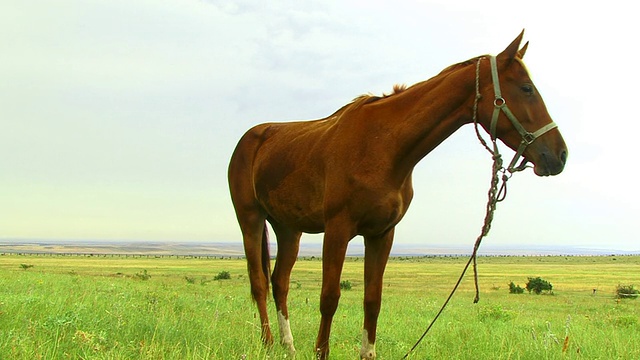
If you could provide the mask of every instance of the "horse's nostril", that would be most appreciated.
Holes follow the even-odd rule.
[[[566,164],[567,156],[568,155],[566,150],[565,150],[561,152],[560,156],[560,160],[561,160],[563,164]]]

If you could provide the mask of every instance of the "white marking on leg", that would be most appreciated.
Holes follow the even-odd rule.
[[[280,334],[281,343],[288,351],[291,356],[295,355],[296,351],[293,344],[293,338],[290,327],[290,323],[288,319],[283,315],[281,311],[278,311],[278,319]]]
[[[367,330],[365,329],[363,332],[362,341],[362,345],[360,353],[361,359],[371,360],[376,358],[375,345],[374,343],[369,343]]]

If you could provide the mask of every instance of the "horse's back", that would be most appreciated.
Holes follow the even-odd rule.
[[[264,212],[271,218],[286,224],[290,224],[307,232],[322,232],[323,224],[322,206],[325,179],[323,163],[326,159],[323,142],[326,138],[326,127],[318,120],[302,122],[280,123],[266,123],[255,126],[245,133],[236,147],[229,166],[229,180],[232,199],[236,207],[251,207]]]
[[[322,125],[323,119],[313,121],[303,121],[283,123],[263,123],[250,128],[240,139],[231,158],[229,169],[229,176],[238,171],[247,171],[263,164],[270,166],[292,157],[309,156],[317,146],[326,131],[327,127]]]

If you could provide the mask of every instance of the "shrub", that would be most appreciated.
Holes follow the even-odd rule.
[[[635,289],[633,285],[623,285],[619,284],[616,288],[616,297],[619,299],[635,299],[639,296],[640,292],[640,290],[636,289]]]
[[[139,272],[135,274],[136,277],[141,280],[145,281],[150,279],[151,277],[150,273],[149,275],[146,269],[142,271],[144,272]]]
[[[20,267],[24,270],[26,270],[33,267],[35,265],[25,264],[20,264]]]
[[[528,278],[529,281],[528,281],[526,285],[526,289],[531,293],[532,291],[536,294],[540,295],[543,291],[552,292],[552,288],[553,288],[552,284],[545,280],[540,277],[535,277],[537,278]]]
[[[514,294],[520,294],[524,293],[524,289],[520,286],[515,284],[514,283],[513,281],[509,283],[509,293]]]
[[[195,277],[189,276],[184,276],[184,277],[188,284],[194,284],[196,280]]]
[[[340,289],[345,290],[351,290],[352,286],[351,282],[349,280],[345,280],[340,282]]]
[[[229,272],[227,271],[223,271],[219,273],[219,274],[214,277],[214,280],[222,280],[231,279],[231,276]]]

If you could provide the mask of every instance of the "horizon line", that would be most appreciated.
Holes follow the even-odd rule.
[[[135,254],[168,254],[174,251],[176,255],[181,255],[195,251],[195,254],[217,256],[244,256],[242,241],[173,240],[126,240],[122,239],[110,240],[80,239],[39,239],[35,238],[25,239],[0,237],[0,253],[64,253],[65,246],[76,250],[67,252],[86,254],[94,253],[104,254],[106,250],[111,250],[107,254],[132,254],[137,250],[144,250]],[[508,245],[488,244],[480,247],[478,256],[571,256],[640,255],[640,250],[628,250],[582,247],[571,245],[562,246],[554,245],[538,245],[516,244]],[[423,245],[412,243],[395,243],[391,251],[391,256],[464,256],[472,254],[472,246],[460,245],[434,244]],[[322,242],[301,242],[299,256],[316,256],[321,255]],[[347,256],[364,256],[364,244],[360,242],[349,243]],[[277,243],[273,242],[269,246],[273,254],[277,253]],[[47,245],[55,245],[61,249],[47,249]],[[135,245],[150,246],[152,248],[140,249]],[[113,245],[120,245],[118,249],[112,249]],[[86,251],[82,251],[81,247],[87,247]],[[130,246],[132,251],[126,251]]]

